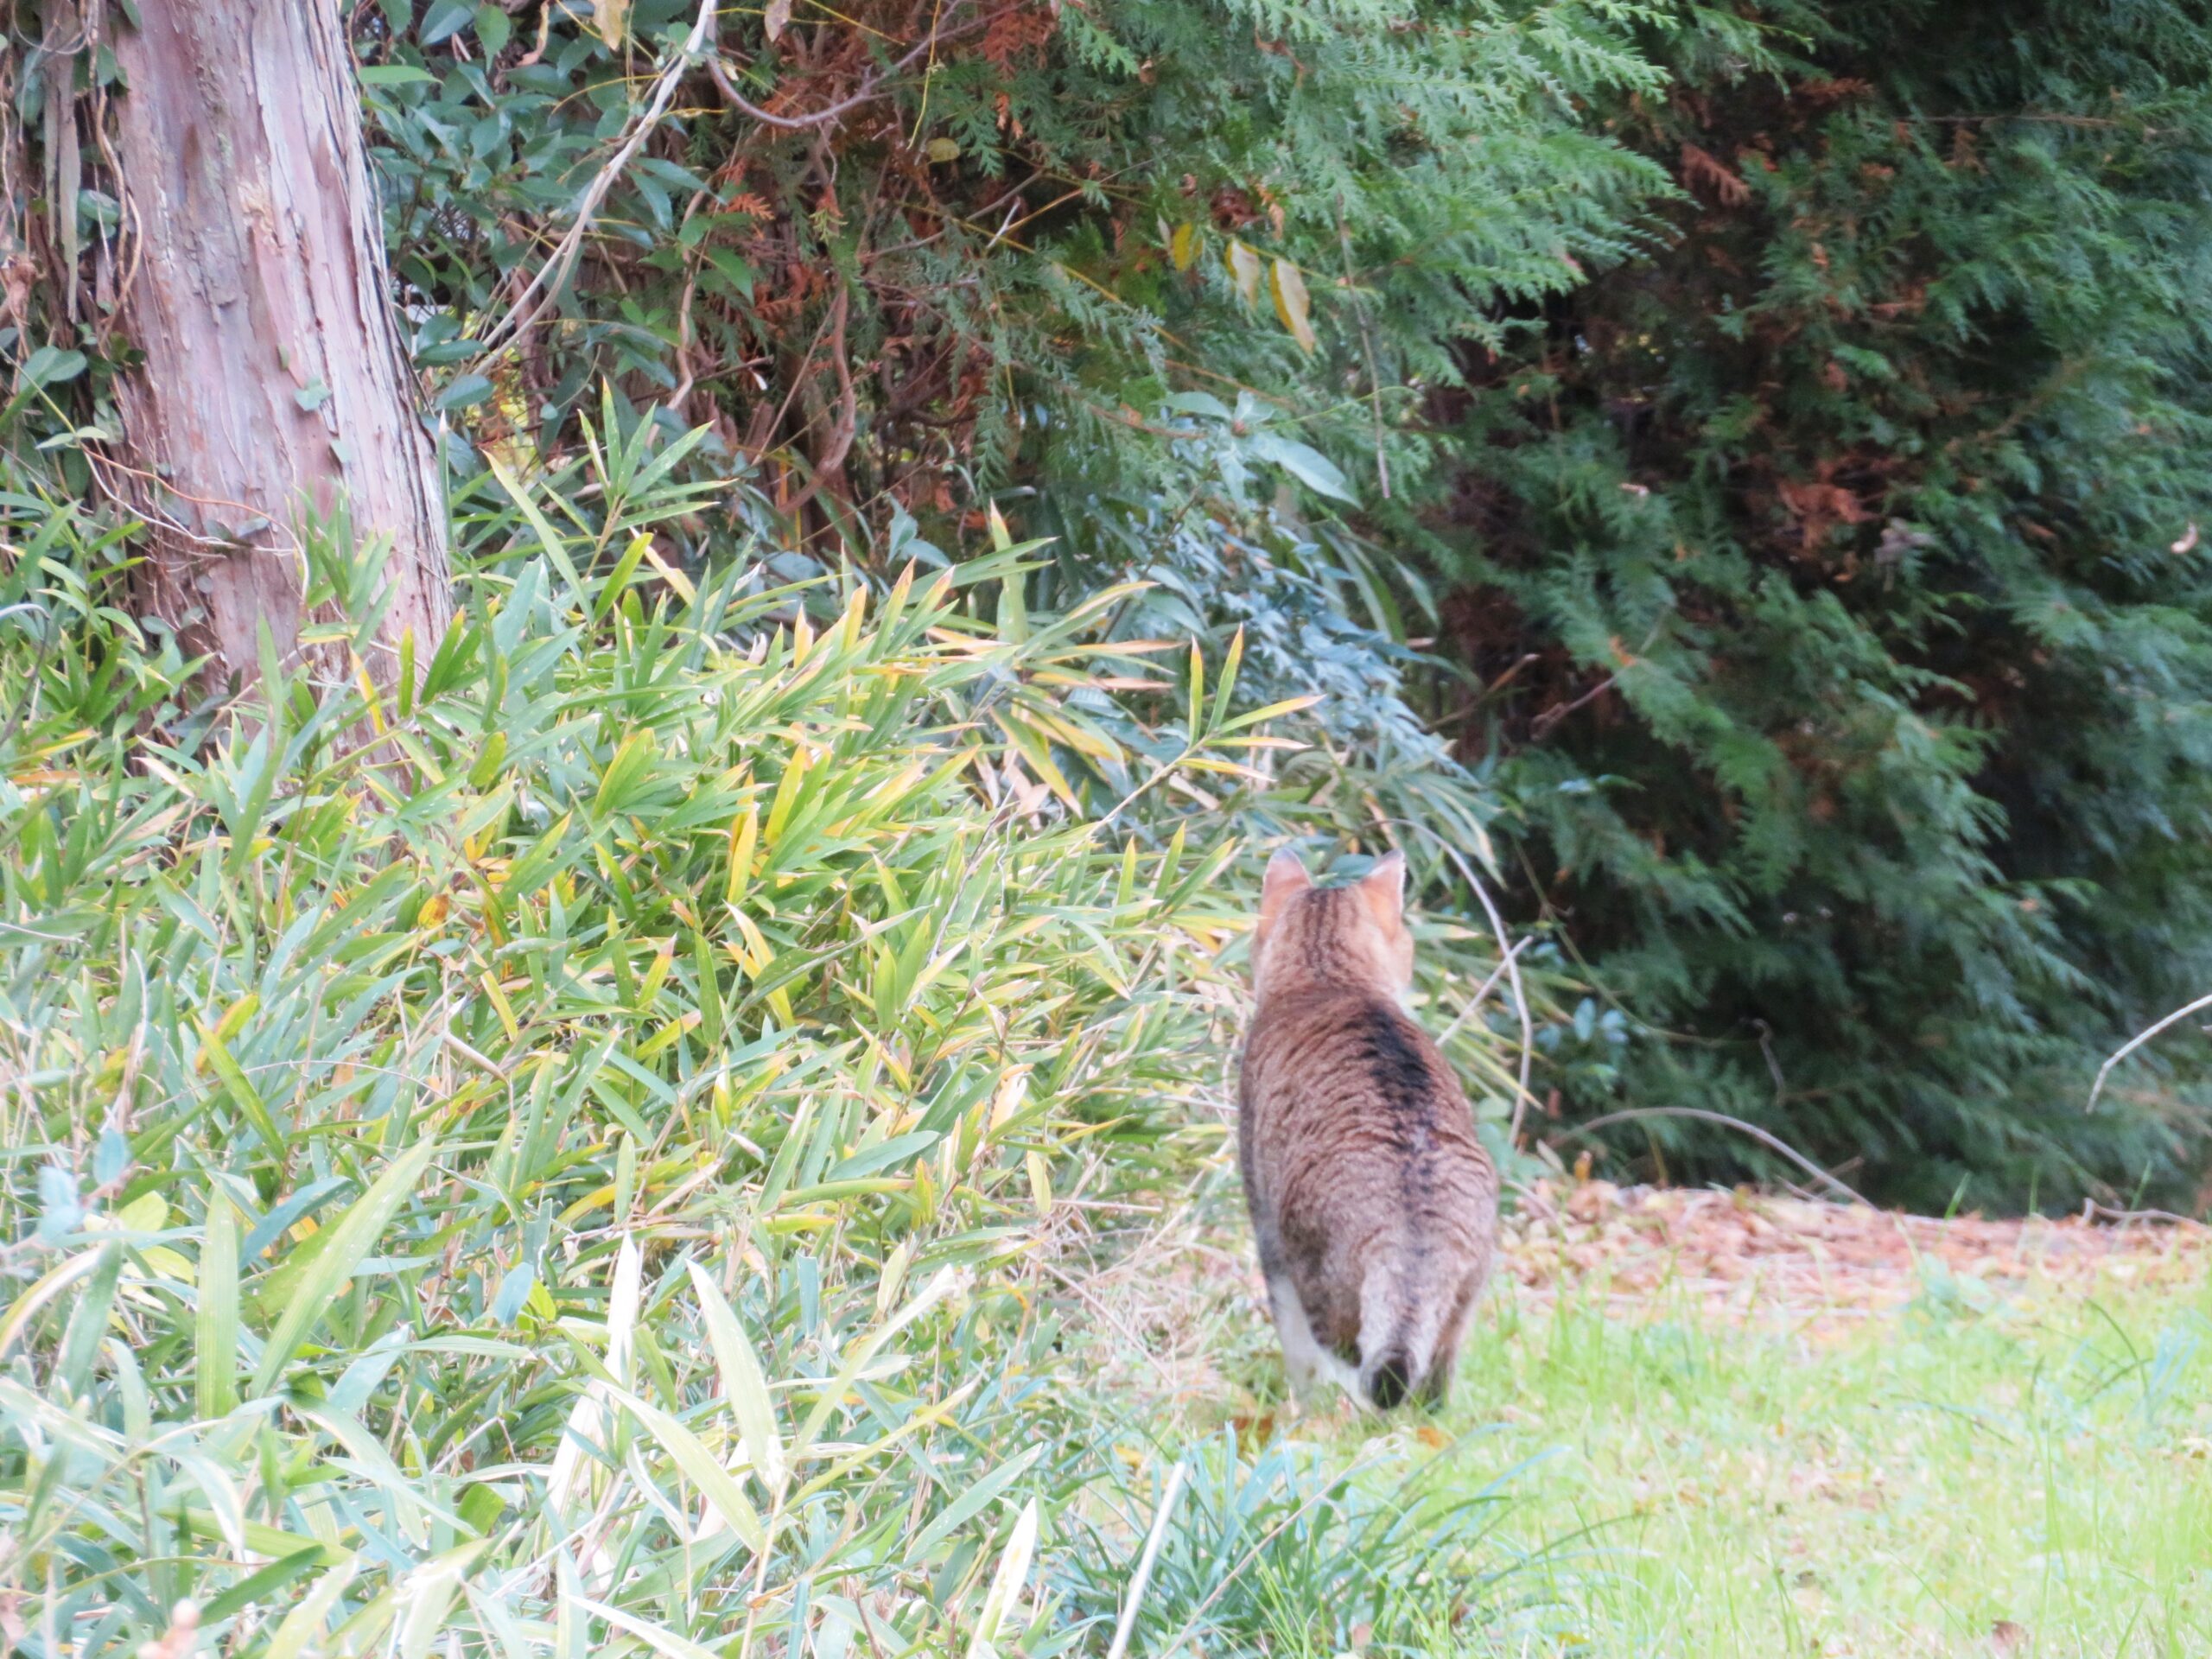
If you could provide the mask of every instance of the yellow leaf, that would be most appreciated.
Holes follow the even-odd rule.
[[[487,969],[480,978],[511,1042],[519,1042],[520,1030],[512,1007],[496,976]]]
[[[168,1211],[167,1202],[157,1193],[149,1192],[116,1211],[114,1217],[117,1226],[130,1231],[156,1232],[166,1227]]]
[[[759,827],[756,804],[749,804],[742,816],[733,822],[729,836],[729,849],[726,897],[728,903],[734,906],[741,903],[749,883]]]
[[[631,0],[594,0],[594,29],[608,45],[620,45],[626,37]],[[781,0],[785,18],[789,13],[789,0]],[[772,29],[769,38],[775,38]]]
[[[357,658],[354,661],[357,685],[362,694],[373,730],[378,736],[385,735],[387,730],[376,687],[369,676],[366,665]]]
[[[1310,321],[1310,301],[1305,281],[1298,267],[1280,256],[1272,262],[1270,288],[1278,318],[1306,353],[1312,353],[1317,349],[1317,340]]]
[[[236,1038],[246,1021],[259,1007],[258,995],[249,993],[236,1002],[223,1014],[213,1030],[217,1039],[226,1044]]]
[[[795,1027],[798,1022],[785,988],[779,986],[767,994],[767,1000],[772,1011],[776,1013],[783,1027],[787,1030]]]
[[[649,543],[645,551],[645,558],[687,605],[696,601],[696,588],[686,575],[667,562]]]
[[[1176,227],[1170,242],[1171,262],[1177,271],[1187,271],[1197,257],[1197,232],[1194,225],[1185,223]]]
[[[1256,302],[1262,274],[1262,266],[1258,254],[1238,238],[1231,238],[1228,244],[1224,257],[1226,268],[1235,288],[1248,305]]]
[[[743,911],[732,907],[731,914],[745,942],[745,954],[738,958],[748,978],[757,977],[772,960],[774,953],[757,926]]]
[[[791,11],[791,0],[768,0],[764,19],[766,36],[771,43],[778,41],[789,22]]]
[[[146,1247],[142,1253],[147,1266],[158,1277],[188,1285],[195,1283],[196,1271],[194,1264],[175,1252],[162,1246]]]
[[[946,163],[957,160],[963,152],[957,141],[941,137],[931,140],[925,147],[925,154],[931,162]]]
[[[437,927],[445,918],[450,907],[448,895],[439,893],[426,900],[418,914],[417,927],[425,930]]]

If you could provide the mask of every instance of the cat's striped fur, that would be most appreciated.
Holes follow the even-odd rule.
[[[1456,1077],[1436,1046],[1400,1005],[1411,978],[1412,941],[1402,918],[1403,858],[1392,853],[1357,883],[1317,889],[1294,854],[1281,852],[1268,866],[1253,954],[1256,1007],[1240,1078],[1239,1150],[1246,1195],[1292,1388],[1302,1401],[1325,1376],[1385,1410],[1410,1396],[1440,1401],[1447,1390],[1469,1312],[1489,1273],[1496,1238],[1497,1180]]]

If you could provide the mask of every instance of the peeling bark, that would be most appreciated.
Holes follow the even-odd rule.
[[[288,662],[307,655],[322,674],[352,677],[342,645],[302,652],[304,524],[345,506],[355,537],[391,541],[383,577],[387,604],[366,667],[380,685],[397,678],[399,640],[410,631],[425,664],[453,613],[442,492],[435,448],[416,412],[413,381],[391,310],[380,216],[364,150],[353,71],[335,0],[138,0],[139,28],[118,22],[111,43],[130,90],[117,103],[118,148],[144,253],[123,307],[121,327],[144,359],[118,386],[133,491],[151,526],[144,594],[149,609],[179,629],[188,652],[213,653],[212,675],[241,685],[257,677],[263,626]]]

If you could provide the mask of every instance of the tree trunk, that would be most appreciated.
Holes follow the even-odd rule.
[[[119,385],[124,434],[139,505],[150,523],[146,594],[151,611],[179,629],[188,652],[212,652],[214,677],[242,685],[257,676],[264,625],[287,664],[308,656],[321,676],[353,677],[343,644],[302,652],[305,521],[346,507],[353,536],[391,539],[383,579],[387,604],[365,666],[379,685],[396,681],[400,639],[410,632],[425,664],[453,613],[442,492],[435,449],[415,412],[413,381],[391,308],[380,214],[366,162],[353,67],[336,0],[138,0],[140,28],[117,22],[112,45],[130,90],[118,103],[119,157],[143,252],[122,306],[123,330],[145,359]]]

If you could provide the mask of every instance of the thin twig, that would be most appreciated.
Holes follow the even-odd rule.
[[[1136,1617],[1145,1595],[1154,1562],[1187,1471],[1184,1462],[1179,1459],[1173,1467],[1143,1550],[1108,1655],[1108,1659],[1123,1659]]]
[[[1461,872],[1479,900],[1490,921],[1501,952],[1521,1024],[1522,1039],[1516,1101],[1509,1128],[1508,1145],[1518,1146],[1526,1107],[1530,1100],[1529,1079],[1533,1056],[1533,1021],[1518,966],[1516,948],[1511,944],[1503,918],[1484,886],[1458,849],[1440,839],[1440,845]]]
[[[829,125],[856,108],[891,95],[890,79],[937,49],[943,43],[988,28],[1016,10],[1010,7],[951,29],[933,27],[924,39],[887,68],[867,76],[858,91],[834,104],[800,117],[777,116],[746,99],[731,81],[717,52],[709,55],[705,63],[718,91],[730,106],[760,124],[785,130],[803,130]]]
[[[1530,933],[1514,944],[1436,1039],[1439,1049],[1444,1048],[1461,1027],[1481,1007],[1491,991],[1509,970],[1509,965],[1537,936]]]
[[[660,73],[647,107],[633,126],[627,139],[592,180],[579,200],[574,221],[550,256],[524,289],[505,319],[486,335],[474,365],[480,370],[499,349],[511,341],[518,341],[558,298],[575,264],[597,211],[615,182],[666,114],[682,77],[707,42],[716,17],[716,0],[702,0],[699,13],[683,48]]]
[[[2084,1220],[2098,1217],[2123,1224],[2148,1221],[2207,1230],[2207,1224],[2201,1219],[2160,1209],[2122,1210],[2090,1200],[2085,1200]]]
[[[2208,994],[2167,1015],[2132,1039],[2107,1059],[2098,1071],[2084,1113],[2093,1112],[2110,1072],[2121,1060],[2168,1028],[2190,1015],[2212,1005],[2212,994]]]
[[[840,284],[833,303],[830,321],[830,361],[840,385],[836,423],[812,467],[812,476],[797,497],[783,510],[796,527],[799,515],[843,465],[856,433],[857,391],[851,375],[847,335],[850,294],[850,285]]]
[[[1384,500],[1391,499],[1392,492],[1385,449],[1385,427],[1382,406],[1379,365],[1367,310],[1355,285],[1351,265],[1351,248],[1341,191],[1337,197],[1337,220],[1343,269],[1343,285],[1351,299],[1360,331],[1370,384],[1370,397],[1373,423],[1374,455],[1380,493]]]
[[[1855,1203],[1873,1208],[1863,1196],[1769,1132],[1745,1121],[1705,1109],[1681,1107],[1649,1107],[1618,1111],[1567,1128],[1564,1133],[1586,1136],[1611,1124],[1653,1116],[1686,1117],[1721,1125],[1745,1133],[1792,1161],[1808,1173]]]
[[[1033,1256],[1033,1264],[1061,1283],[1122,1336],[1172,1390],[1177,1387],[1177,1379],[1158,1359],[1139,1335],[1134,1332],[1077,1281],[1050,1263]]]

